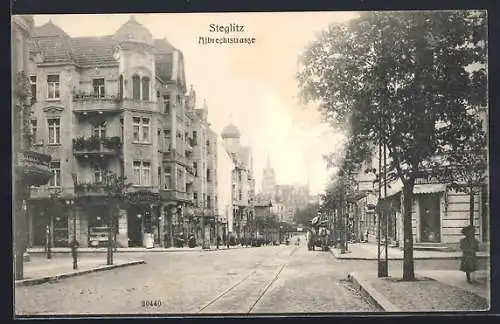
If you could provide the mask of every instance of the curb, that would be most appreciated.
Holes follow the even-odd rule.
[[[157,249],[151,248],[153,249],[133,250],[121,250],[113,251],[113,253],[148,253],[152,252],[157,253],[166,253],[201,252],[206,252],[221,251],[239,249],[243,249],[246,247],[233,247],[229,249],[226,248],[222,249],[218,249],[214,248],[201,250],[200,249],[180,250],[165,250]],[[103,254],[108,252],[105,250],[84,250],[86,251],[79,250],[77,254]],[[28,250],[29,255],[33,255],[48,254],[44,251],[32,251]],[[52,255],[57,254],[70,254],[72,250],[62,251],[52,251]]]
[[[400,309],[389,301],[382,295],[375,290],[372,285],[355,273],[353,271],[352,273],[348,273],[347,277],[348,281],[352,283],[360,293],[369,299],[380,308],[384,311],[389,312],[401,312],[401,309]]]
[[[343,260],[359,260],[374,261],[378,260],[377,257],[357,257],[343,256],[337,252],[331,249],[330,250],[332,254],[333,254],[335,258]],[[416,260],[459,260],[463,257],[459,256],[446,256],[424,257],[415,257],[414,255],[413,259]],[[389,257],[388,260],[398,261],[402,261],[404,257]],[[483,256],[477,256],[478,259],[488,259],[491,257],[486,255],[481,255]]]
[[[83,270],[75,272],[59,274],[60,275],[47,276],[39,278],[27,279],[20,280],[15,282],[15,287],[28,286],[43,284],[43,283],[57,281],[63,279],[72,277],[79,276],[91,273],[104,271],[129,266],[141,264],[145,264],[145,260],[140,260],[136,261],[133,261],[120,264],[108,265],[102,267]]]

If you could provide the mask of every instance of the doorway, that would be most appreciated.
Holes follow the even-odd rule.
[[[440,194],[426,194],[419,197],[420,217],[420,241],[428,243],[440,243],[441,226],[440,215]]]
[[[144,215],[140,209],[136,207],[131,207],[127,212],[127,220],[128,240],[129,238],[128,247],[142,247],[142,222]]]

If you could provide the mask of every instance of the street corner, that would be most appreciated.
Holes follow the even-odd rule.
[[[136,265],[146,264],[145,260],[127,260],[125,261],[119,261],[112,265],[98,265],[88,269],[77,270],[77,271],[63,273],[63,272],[38,277],[19,280],[15,281],[15,287],[31,286],[35,285],[39,285],[44,283],[58,281],[64,279],[88,274],[98,272],[110,270]]]

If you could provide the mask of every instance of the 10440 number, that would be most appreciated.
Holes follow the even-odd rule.
[[[162,305],[162,301],[160,300],[142,300],[141,304],[143,308],[144,307],[160,307]]]

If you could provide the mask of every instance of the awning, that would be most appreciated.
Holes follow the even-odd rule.
[[[446,191],[446,184],[419,184],[414,186],[413,194],[422,194],[435,193],[442,192]]]

